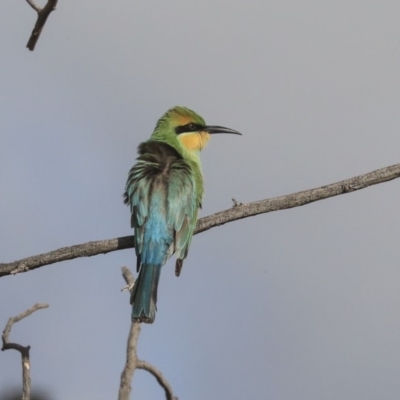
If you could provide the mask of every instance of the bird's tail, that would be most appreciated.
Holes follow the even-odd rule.
[[[161,269],[161,265],[153,264],[142,264],[141,268],[133,288],[130,301],[132,305],[132,321],[138,321],[148,323],[153,323],[155,318],[157,298],[157,290]]]

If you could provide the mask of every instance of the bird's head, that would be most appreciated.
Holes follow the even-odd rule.
[[[209,140],[211,134],[223,133],[240,135],[242,134],[232,129],[219,126],[211,126],[207,125],[202,117],[193,111],[185,107],[176,106],[165,113],[158,121],[151,139],[164,141],[173,146],[179,145],[185,150],[191,152],[197,152],[203,149]]]

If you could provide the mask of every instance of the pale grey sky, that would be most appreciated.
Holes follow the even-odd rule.
[[[1,16],[0,57],[0,133],[2,152],[0,159],[0,262],[6,262],[73,244],[131,234],[128,210],[121,201],[128,170],[135,161],[137,144],[149,137],[157,119],[171,106],[184,105],[200,113],[208,123],[227,126],[242,132],[244,137],[214,136],[202,155],[206,187],[203,216],[232,206],[231,197],[245,203],[326,184],[399,162],[400,132],[400,4],[390,0],[304,1],[120,1],[60,1],[32,54],[25,47],[36,17],[25,1],[5,0]],[[181,400],[228,399],[319,400],[398,399],[400,391],[400,273],[398,244],[400,181],[394,181],[368,189],[299,208],[231,223],[195,237],[181,277],[175,278],[173,261],[164,266],[160,283],[157,319],[153,325],[143,327],[138,354],[161,369]],[[28,273],[0,279],[0,330],[9,318],[40,301],[51,305],[13,327],[12,340],[31,345],[33,387],[44,387],[58,400],[107,400],[116,398],[130,320],[129,296],[122,292],[121,265],[135,266],[134,249],[57,264]],[[20,360],[17,352],[0,352],[0,389],[20,383]],[[134,378],[132,398],[147,400],[163,398],[163,393],[149,374],[139,371]]]

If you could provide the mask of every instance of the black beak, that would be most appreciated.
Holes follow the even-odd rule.
[[[235,130],[228,128],[220,126],[205,126],[203,129],[203,131],[207,132],[210,134],[233,134],[242,135],[241,133]]]

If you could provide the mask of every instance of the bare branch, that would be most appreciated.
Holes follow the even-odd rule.
[[[137,366],[137,353],[136,351],[138,338],[140,333],[141,327],[140,322],[132,322],[131,325],[128,337],[127,348],[126,362],[123,370],[121,376],[119,391],[118,400],[129,400],[131,391],[131,384],[134,372]],[[133,287],[135,280],[132,273],[128,267],[122,267],[122,274],[124,279],[129,287]]]
[[[157,368],[150,364],[145,361],[139,360],[137,362],[137,368],[145,370],[152,374],[163,388],[165,390],[166,400],[178,400],[176,396],[174,398],[172,388],[168,382],[162,374]]]
[[[141,328],[140,322],[132,322],[131,325],[128,337],[126,362],[123,370],[121,374],[120,387],[119,389],[118,400],[129,400],[131,391],[131,383],[135,369],[137,368],[137,362],[138,362],[136,349],[137,347],[137,343]]]
[[[241,205],[235,206],[227,210],[200,219],[197,224],[196,233],[203,232],[216,226],[222,225],[226,223],[260,214],[297,207],[317,201],[352,192],[366,188],[370,186],[386,182],[400,177],[400,164],[396,164],[372,172],[324,186],[291,194]]]
[[[129,400],[131,391],[131,383],[135,370],[138,368],[146,370],[155,376],[158,382],[163,388],[165,391],[167,400],[178,400],[173,395],[172,388],[160,372],[153,366],[148,363],[137,358],[137,343],[141,328],[140,322],[132,322],[128,338],[126,362],[121,376],[118,400]],[[128,286],[132,288],[135,280],[132,273],[128,267],[122,267],[122,274]]]
[[[36,23],[26,47],[30,50],[33,51],[39,38],[43,28],[46,22],[48,17],[52,11],[56,9],[56,7],[58,0],[48,0],[47,4],[42,8],[35,4],[33,0],[26,0],[31,7],[38,13],[38,17]]]
[[[128,236],[114,239],[90,242],[78,245],[60,248],[60,249],[43,254],[27,258],[7,264],[0,264],[0,276],[11,275],[32,270],[42,266],[73,259],[81,257],[88,257],[100,254],[134,247],[134,243],[133,236]]]
[[[30,315],[37,310],[49,307],[49,305],[44,303],[37,303],[31,308],[23,312],[15,317],[10,318],[7,323],[2,335],[2,340],[3,344],[1,350],[4,351],[10,349],[15,349],[21,353],[22,368],[23,384],[23,389],[22,400],[29,400],[30,398],[31,379],[30,376],[30,361],[29,356],[30,346],[23,346],[19,344],[15,343],[9,342],[9,337],[13,324]]]
[[[328,185],[291,194],[246,204],[241,204],[199,220],[195,233],[200,233],[212,228],[226,223],[256,215],[300,206],[339,195],[352,192],[395,179],[400,177],[400,163],[368,173]],[[28,271],[50,264],[81,257],[86,257],[134,247],[133,235],[119,238],[81,244],[63,248],[47,253],[0,265],[0,277]]]

